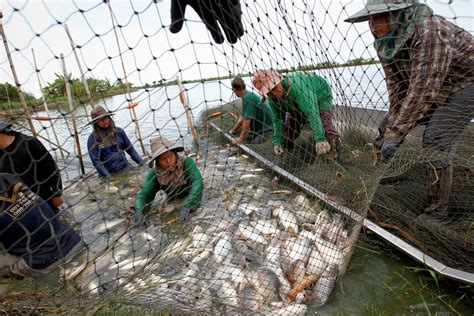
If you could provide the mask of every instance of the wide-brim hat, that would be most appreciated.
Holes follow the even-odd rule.
[[[259,92],[263,97],[267,95],[275,86],[282,82],[282,75],[276,71],[268,70],[258,70],[253,75],[252,84]]]
[[[152,155],[151,153],[151,158],[148,162],[148,166],[152,169],[155,159],[157,158],[162,154],[168,151],[172,150],[177,152],[182,151],[184,151],[184,147],[175,143],[175,144],[172,143],[167,139],[163,137],[158,137],[150,140]]]
[[[364,8],[343,21],[351,23],[356,23],[366,21],[368,20],[370,15],[373,15],[385,12],[389,12],[398,10],[406,8],[412,6],[417,0],[368,0]]]
[[[101,106],[96,106],[91,112],[91,120],[90,124],[94,124],[96,123],[103,118],[108,117],[110,117],[115,114],[113,113],[108,111]]]

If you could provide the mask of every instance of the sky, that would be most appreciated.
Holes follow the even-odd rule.
[[[237,44],[231,45],[227,43],[216,45],[195,12],[189,6],[186,13],[187,21],[179,34],[173,34],[169,31],[170,17],[170,1],[110,0],[117,29],[125,70],[129,81],[138,86],[161,80],[173,80],[177,76],[185,80],[249,73],[261,68],[287,68],[330,61],[341,62],[360,57],[369,58],[376,56],[372,46],[373,39],[366,22],[351,24],[342,21],[363,7],[363,1],[337,0],[301,1],[249,0],[241,1],[245,34]],[[63,25],[68,27],[86,77],[109,80],[113,83],[124,75],[108,6],[102,0],[88,1],[77,0],[21,1],[2,0],[2,7],[4,28],[18,77],[23,90],[39,98],[40,92],[32,56],[32,49],[34,49],[43,86],[56,78],[56,74],[62,74],[59,56],[64,53],[67,71],[75,77],[81,76]],[[426,0],[436,13],[445,17],[469,31],[474,33],[473,0]],[[4,48],[0,52],[0,81],[14,83]]]

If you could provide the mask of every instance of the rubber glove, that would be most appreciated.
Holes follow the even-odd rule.
[[[284,153],[284,151],[282,147],[282,146],[277,145],[275,146],[274,147],[274,151],[276,155],[280,155]]]
[[[239,0],[171,0],[171,20],[170,31],[173,33],[177,33],[182,29],[186,8],[189,5],[195,10],[208,29],[216,43],[220,44],[224,42],[224,38],[221,31],[220,26],[223,30],[228,41],[233,44],[244,34],[241,18],[242,14],[240,2]]]
[[[330,144],[326,141],[322,141],[324,142],[317,142],[315,145],[316,154],[319,155],[324,155],[330,152],[331,148]]]
[[[382,145],[381,150],[381,160],[382,162],[386,162],[392,158],[400,146],[400,142],[391,140],[385,140]]]
[[[190,211],[190,209],[186,207],[183,206],[179,211],[179,219],[181,224],[183,224],[187,219],[189,215]]]

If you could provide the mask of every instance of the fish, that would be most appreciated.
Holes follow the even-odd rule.
[[[220,289],[217,294],[223,304],[228,305],[235,307],[239,307],[239,297],[237,291],[233,285],[230,281],[224,280],[221,284]]]
[[[159,190],[155,195],[150,207],[150,210],[159,210],[159,211],[167,206],[168,197],[167,193],[163,190]]]
[[[267,312],[266,310],[262,311],[264,315],[268,315],[274,316],[272,315],[284,316],[288,315],[297,316],[301,316],[306,315],[307,310],[307,306],[304,304],[288,304],[286,306],[274,309],[272,309]]]
[[[286,249],[291,263],[292,263],[300,259],[303,263],[305,265],[310,255],[312,247],[311,240],[299,235],[296,239],[292,240],[286,244]]]
[[[284,227],[285,231],[292,232],[295,234],[298,234],[298,223],[297,219],[294,214],[289,211],[285,210],[282,206],[279,206],[273,209],[273,215],[279,218],[279,223]]]
[[[273,235],[278,233],[279,231],[278,226],[273,223],[269,220],[263,219],[259,219],[259,220],[251,222],[251,225],[258,231],[262,234],[265,235]]]
[[[278,278],[274,272],[268,269],[264,268],[260,268],[249,275],[251,275],[251,281],[256,292],[264,297],[268,301],[277,301],[279,297],[279,282]]]
[[[244,288],[248,286],[249,282],[246,275],[245,271],[239,267],[235,265],[231,264],[227,264],[222,266],[218,268],[214,276],[216,278],[221,279],[225,279],[233,283],[237,293],[240,293]]]
[[[302,260],[297,260],[292,263],[290,267],[286,273],[287,279],[292,287],[296,284],[300,284],[303,280],[305,276],[306,273],[305,264]]]
[[[316,283],[312,291],[315,298],[314,303],[321,306],[326,304],[329,300],[334,289],[336,282],[338,271],[338,265],[328,265],[328,266],[319,279]]]
[[[252,197],[253,199],[258,201],[262,199],[265,194],[265,190],[261,188],[257,188],[254,193]]]
[[[193,234],[192,241],[192,247],[197,248],[206,248],[209,246],[210,242],[210,236],[207,234],[203,232],[199,233],[197,233]]]
[[[323,260],[329,265],[335,265],[340,266],[343,262],[344,256],[343,252],[339,250],[337,246],[326,240],[319,238],[315,243],[316,246]]]
[[[306,268],[307,273],[311,273],[320,276],[324,271],[328,265],[323,259],[316,246],[312,250],[310,255],[308,261]]]
[[[224,233],[223,235],[216,244],[216,245],[214,249],[214,257],[217,263],[221,264],[228,258],[231,253],[232,249],[231,238],[229,235]]]
[[[242,238],[258,243],[267,245],[268,243],[264,237],[254,228],[248,224],[241,222],[237,228],[238,234]]]

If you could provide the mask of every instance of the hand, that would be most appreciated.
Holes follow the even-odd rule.
[[[239,0],[171,0],[171,20],[170,31],[173,33],[177,33],[182,29],[186,7],[188,5],[194,9],[204,23],[211,34],[215,42],[219,44],[223,43],[224,38],[217,22],[218,22],[223,30],[228,41],[233,44],[244,34],[241,18],[242,14],[240,2]]]
[[[391,140],[385,140],[382,145],[381,150],[381,160],[382,162],[386,162],[392,158],[398,149],[400,145],[400,142]]]
[[[280,155],[284,153],[284,151],[282,147],[282,146],[277,145],[275,146],[274,147],[274,152],[276,155]]]
[[[317,142],[315,145],[316,154],[319,155],[324,155],[330,152],[331,148],[330,144],[326,141],[321,141],[323,142]]]
[[[232,145],[236,145],[242,142],[240,138],[241,137],[237,138],[236,138],[232,140]]]
[[[190,211],[190,209],[186,207],[183,206],[179,211],[179,219],[181,224],[183,224],[187,219],[189,215]]]
[[[147,222],[146,221],[142,212],[136,212],[133,217],[133,223],[135,227],[139,228],[146,227]]]
[[[62,205],[64,202],[63,198],[61,197],[63,196],[56,196],[51,199],[51,203],[54,207],[58,207]]]

